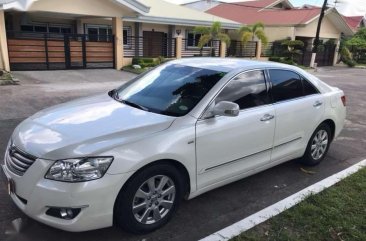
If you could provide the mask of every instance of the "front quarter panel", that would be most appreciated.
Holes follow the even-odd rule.
[[[141,140],[114,148],[102,155],[114,156],[114,160],[107,172],[109,174],[119,174],[123,173],[134,172],[153,162],[160,160],[172,160],[180,162],[187,170],[190,178],[191,192],[196,191],[196,170],[195,147],[195,124],[196,119],[188,115],[187,116],[176,119],[173,123],[171,127],[166,130],[147,137]]]

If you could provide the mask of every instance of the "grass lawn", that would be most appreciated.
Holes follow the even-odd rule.
[[[318,194],[307,197],[304,201],[280,214],[230,240],[232,241],[264,240],[323,241],[331,240],[344,241],[366,241],[366,168],[363,169],[338,183],[330,188]]]

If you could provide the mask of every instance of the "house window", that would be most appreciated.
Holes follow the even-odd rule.
[[[87,24],[86,27],[86,31],[89,36],[88,37],[90,41],[110,41],[112,36],[112,26],[110,25],[91,25]]]
[[[21,25],[21,31],[28,32],[32,32],[45,33],[49,32],[46,30],[48,29],[46,24],[44,25]]]
[[[36,25],[21,25],[21,31],[24,32],[46,33],[60,34],[61,33],[72,33],[72,26],[70,25],[52,24],[38,24]]]
[[[86,27],[86,31],[89,36],[88,37],[90,41],[108,41],[112,40],[112,26],[110,25],[91,25],[87,24]],[[131,45],[131,37],[132,31],[130,26],[125,26],[127,27],[123,27],[123,44],[127,46]]]
[[[131,27],[127,26],[125,27],[123,27],[123,44],[128,47],[129,46],[131,45]]]
[[[50,25],[48,29],[49,33],[61,34],[64,33],[72,33],[72,27],[64,26]]]
[[[28,32],[33,32],[34,30],[34,26],[28,25],[22,25],[21,27],[21,31]]]
[[[195,33],[192,31],[188,31],[187,34],[187,47],[198,47],[198,45],[200,38],[202,35],[203,34]],[[203,47],[208,47],[208,44],[207,44]]]

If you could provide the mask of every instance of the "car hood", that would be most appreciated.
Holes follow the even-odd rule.
[[[157,132],[167,129],[176,118],[144,111],[121,103],[116,101],[106,94],[96,96],[80,99],[52,107],[39,112],[22,122],[15,130],[12,137],[13,142],[15,146],[22,150],[40,158],[49,159],[72,158],[85,156],[96,155],[119,145],[129,142],[134,141]]]

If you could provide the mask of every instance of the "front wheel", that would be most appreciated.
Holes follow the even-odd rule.
[[[319,164],[325,157],[328,151],[331,141],[331,131],[330,127],[326,124],[324,123],[319,126],[315,131],[311,137],[304,155],[301,160],[304,164],[312,166]]]
[[[115,206],[115,219],[118,225],[127,231],[139,234],[147,233],[159,228],[166,224],[172,216],[177,208],[182,197],[183,184],[181,176],[178,170],[173,165],[159,164],[147,168],[138,173],[129,180],[124,189],[122,189],[117,199]]]

